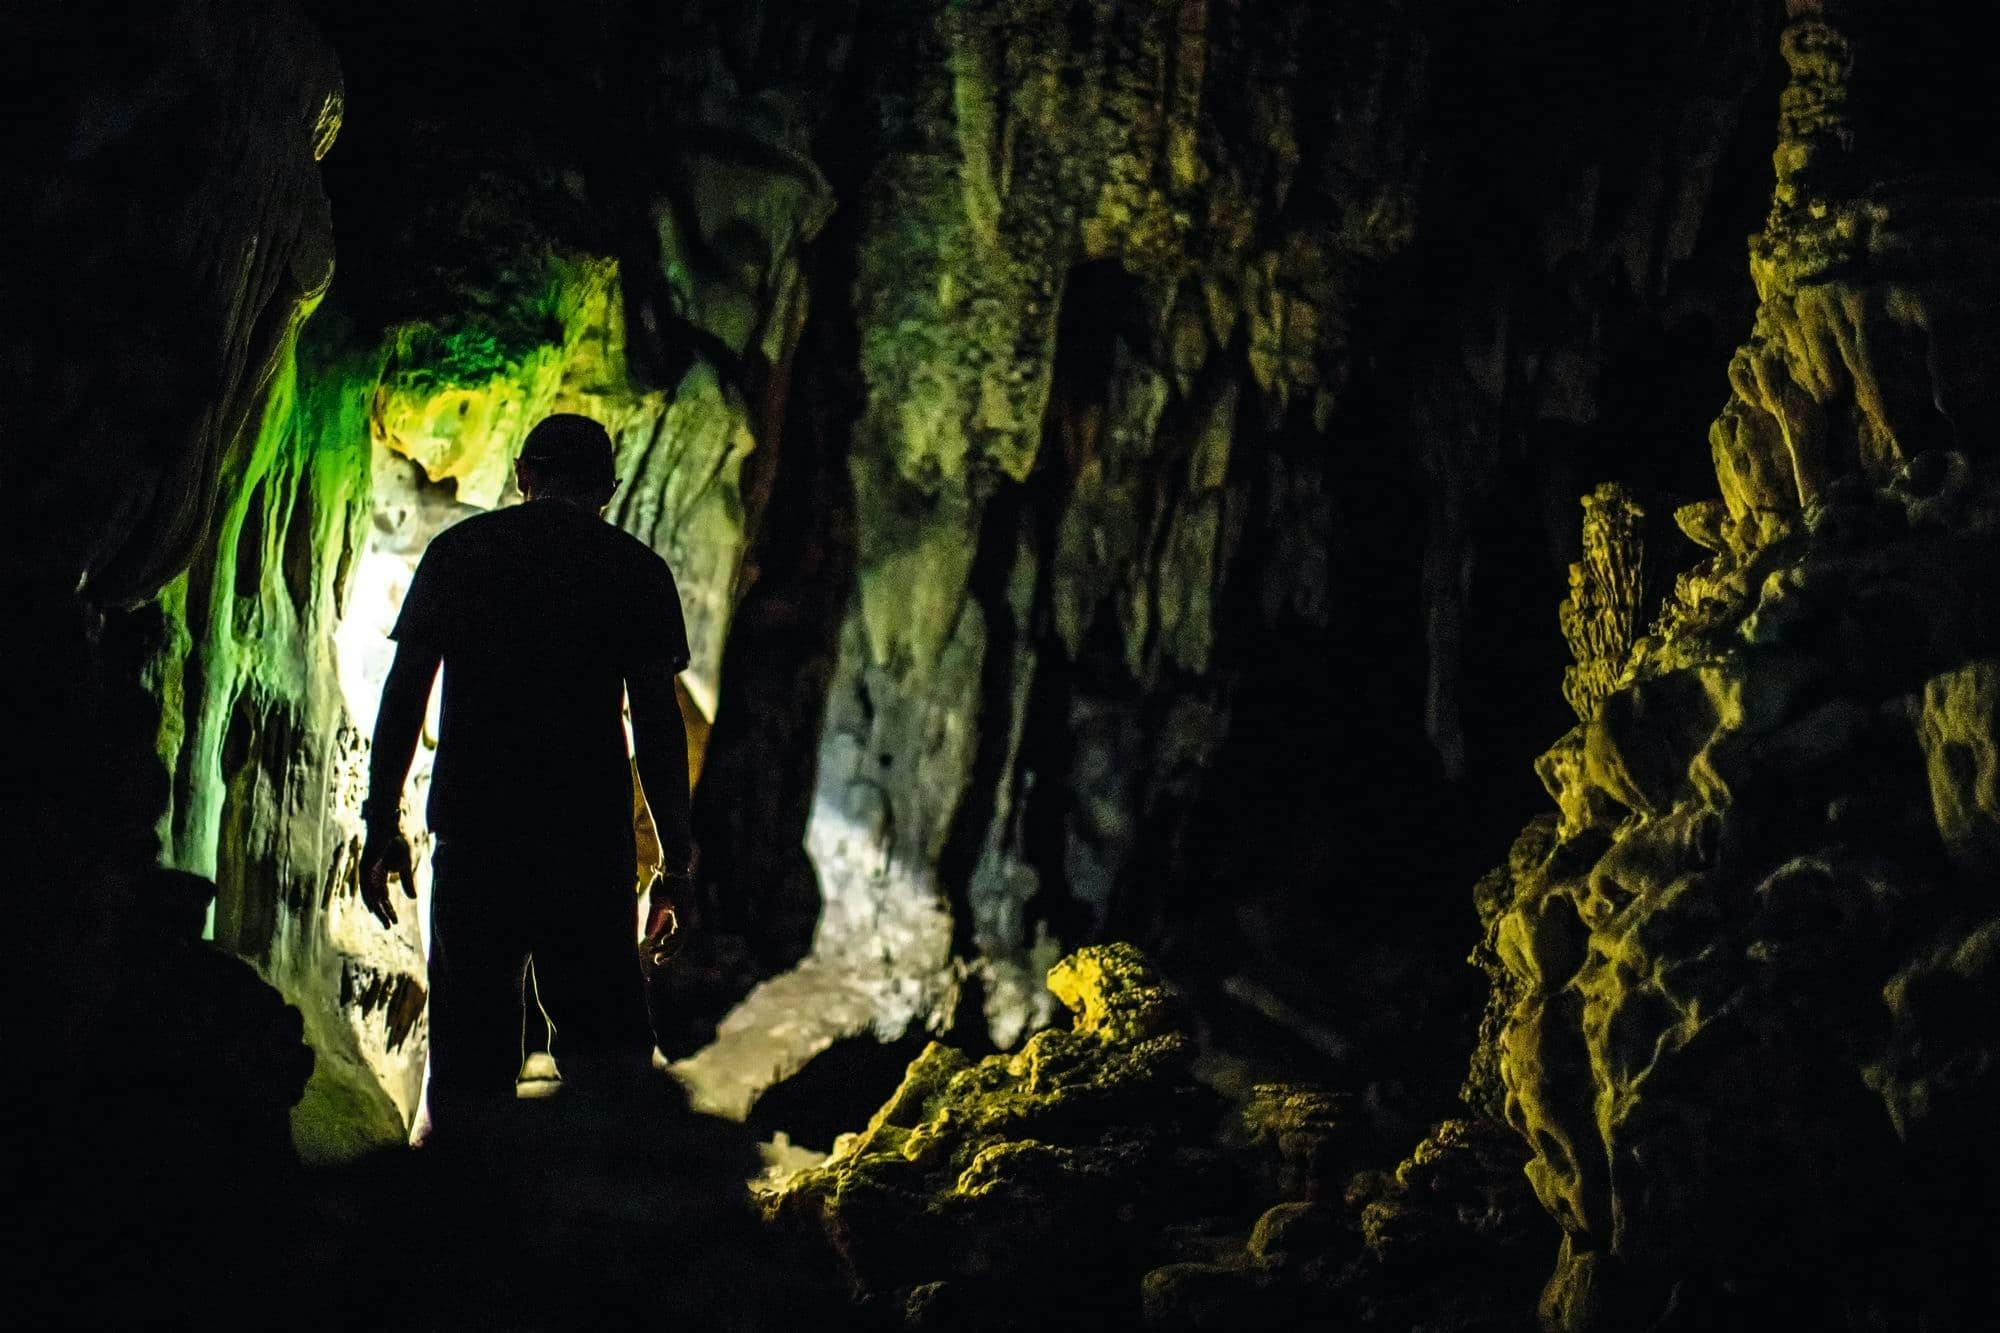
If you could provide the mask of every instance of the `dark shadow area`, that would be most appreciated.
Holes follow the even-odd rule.
[[[822,1325],[846,1305],[831,1275],[760,1222],[745,1182],[761,1169],[750,1129],[690,1112],[672,1080],[649,1074],[643,1083],[617,1090],[503,1104],[468,1141],[378,1153],[337,1168],[296,1168],[251,1179],[202,1163],[199,1170],[100,1182],[101,1192],[67,1194],[37,1246],[14,1252],[41,1276],[9,1305],[17,1327],[169,1326],[424,1329],[537,1329],[674,1327],[725,1330],[780,1330]]]
[[[307,1207],[321,1222],[301,1229],[304,1236],[322,1236],[310,1261],[325,1281],[325,1327],[386,1322],[389,1327],[633,1327],[671,1324],[689,1328],[778,1329],[825,1317],[839,1298],[776,1244],[757,1217],[744,1183],[760,1169],[750,1133],[740,1126],[688,1113],[676,1085],[657,1075],[628,1088],[587,1097],[566,1091],[545,1101],[514,1102],[471,1144],[387,1155],[318,1177]],[[376,1274],[363,1305],[355,1302],[349,1275]]]
[[[838,1041],[789,1078],[766,1091],[755,1102],[745,1126],[760,1141],[785,1132],[793,1144],[827,1152],[839,1135],[859,1130],[896,1091],[910,1065],[930,1042],[926,1036],[916,1035],[884,1043],[867,1034]]]
[[[1952,5],[1711,0],[1647,9],[1570,0],[1158,5],[740,0],[350,4],[313,0],[176,0],[144,15],[29,0],[8,53],[30,238],[0,285],[20,310],[0,372],[13,640],[5,832],[17,1162],[5,1254],[32,1279],[0,1309],[21,1327],[602,1328],[1368,1328],[1456,1333],[1791,1326],[1935,1332],[1990,1325],[2000,928],[1986,893],[2000,843],[2000,633],[1993,613],[1996,122],[1987,49]],[[305,1169],[398,1138],[426,1040],[449,1088],[450,955],[356,924],[385,821],[353,809],[370,760],[338,627],[407,595],[356,566],[498,494],[457,467],[507,466],[527,415],[603,416],[622,490],[610,520],[689,576],[691,687],[715,710],[693,808],[692,940],[649,996],[666,1056],[701,1050],[739,999],[813,949],[827,882],[824,951],[726,1072],[745,1124],[697,1116],[669,1077],[502,1104],[456,1139]],[[850,1153],[753,1196],[773,1136],[823,1150],[882,1116]],[[617,761],[548,841],[578,840],[586,806],[622,858],[627,790]],[[598,979],[630,966],[624,864],[607,902]],[[1581,535],[1579,497],[1604,484],[1645,510]],[[557,748],[497,788],[585,785]],[[498,857],[538,886],[519,811],[491,830]],[[418,517],[370,551],[363,535],[393,485]],[[529,753],[510,679],[491,755]],[[550,549],[480,568],[549,570]]]

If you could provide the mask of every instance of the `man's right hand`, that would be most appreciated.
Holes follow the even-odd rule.
[[[691,876],[683,872],[676,874],[664,874],[655,878],[649,891],[645,931],[639,946],[642,961],[654,968],[662,967],[674,957],[685,944],[690,923],[684,917],[691,899]]]
[[[414,899],[416,895],[411,847],[399,828],[369,829],[366,836],[362,855],[361,896],[369,911],[386,927],[393,927],[398,920],[388,883],[391,877],[400,879],[405,898]]]

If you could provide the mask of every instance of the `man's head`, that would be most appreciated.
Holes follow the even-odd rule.
[[[617,486],[612,439],[602,425],[578,414],[560,413],[548,416],[530,430],[517,463],[517,481],[522,494],[530,499],[559,499],[598,510],[605,508]]]

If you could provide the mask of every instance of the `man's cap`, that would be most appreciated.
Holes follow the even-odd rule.
[[[558,413],[546,417],[530,430],[519,455],[520,461],[532,464],[549,472],[580,479],[611,479],[615,474],[613,442],[604,426],[588,417],[571,413]]]

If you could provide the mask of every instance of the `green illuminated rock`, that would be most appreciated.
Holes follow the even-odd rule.
[[[377,930],[352,896],[358,851],[356,813],[365,778],[365,740],[350,718],[341,687],[336,634],[352,577],[367,540],[370,511],[369,412],[381,354],[344,345],[341,325],[318,320],[274,381],[260,426],[224,464],[224,503],[194,567],[162,593],[163,644],[148,672],[162,706],[159,746],[172,777],[172,800],[163,822],[169,862],[214,878],[219,888],[211,931],[218,944],[249,960],[300,1009],[316,1059],[307,1094],[294,1116],[300,1145],[311,1157],[340,1156],[403,1138],[422,1084],[423,963],[414,921],[394,936]]]

